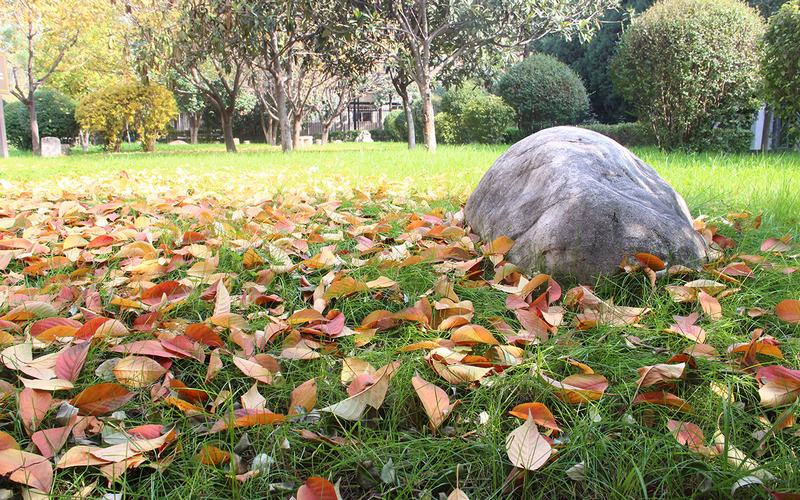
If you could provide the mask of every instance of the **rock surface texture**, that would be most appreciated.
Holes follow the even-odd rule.
[[[619,265],[623,257],[645,252],[660,256],[668,265],[681,264],[697,268],[706,260],[707,248],[704,240],[693,228],[690,213],[683,198],[648,165],[612,139],[592,131],[573,127],[556,127],[540,131],[515,144],[497,160],[484,176],[466,204],[465,219],[475,233],[487,242],[504,235],[516,241],[506,259],[525,270],[546,272],[561,277],[571,277],[585,283],[620,271]]]

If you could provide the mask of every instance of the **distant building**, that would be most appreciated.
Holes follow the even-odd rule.
[[[383,129],[384,119],[389,112],[403,107],[396,97],[387,103],[377,103],[375,94],[364,94],[351,101],[344,112],[337,118],[330,131],[355,131],[379,129]],[[322,131],[322,122],[313,119],[303,125],[303,135],[320,135]]]
[[[769,151],[785,149],[792,149],[787,136],[785,124],[769,110],[766,106],[762,106],[759,110],[751,127],[752,139],[750,151]]]

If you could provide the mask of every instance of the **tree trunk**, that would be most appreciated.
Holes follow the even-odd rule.
[[[322,132],[321,137],[321,144],[323,145],[328,144],[329,140],[329,136],[331,125],[332,124],[323,124]]]
[[[190,144],[198,144],[198,138],[201,119],[199,112],[194,112],[189,114],[190,140]]]
[[[233,153],[237,152],[236,144],[234,143],[232,123],[233,119],[232,112],[227,109],[222,109],[220,112],[221,122],[226,150],[226,152]]]
[[[300,144],[300,140],[302,125],[302,121],[303,117],[302,114],[294,114],[292,117],[292,141],[296,148]]]
[[[26,105],[28,111],[31,134],[32,148],[33,154],[37,156],[41,154],[41,146],[39,132],[38,121],[35,101],[32,94],[30,94],[28,99]]]
[[[293,150],[292,134],[285,86],[282,78],[276,76],[275,81],[277,108],[278,113],[281,139],[281,147],[283,152],[289,152]]]
[[[269,143],[270,139],[270,133],[267,126],[266,121],[266,113],[260,110],[259,116],[262,133],[265,139],[265,143]]]
[[[426,148],[432,153],[436,151],[437,145],[435,131],[434,116],[434,112],[432,100],[432,94],[430,86],[430,81],[426,78],[418,79],[418,84],[421,96],[422,104],[423,137]]]
[[[272,146],[276,145],[276,132],[275,121],[272,116],[268,116],[267,140],[268,144]]]
[[[88,152],[89,149],[90,133],[89,131],[80,128],[79,133],[79,139],[83,152]]]
[[[407,93],[401,97],[403,103],[403,107],[406,119],[407,129],[407,144],[409,150],[415,149],[416,145],[415,125],[411,103]]]

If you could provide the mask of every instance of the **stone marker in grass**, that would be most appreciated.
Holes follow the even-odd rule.
[[[487,242],[504,235],[516,241],[506,258],[525,270],[546,272],[561,277],[572,277],[582,282],[591,282],[599,276],[617,273],[623,257],[643,252],[660,256],[668,265],[681,264],[698,268],[706,259],[707,247],[704,240],[693,228],[690,212],[681,196],[648,165],[618,143],[596,132],[573,127],[555,127],[540,131],[515,144],[497,160],[484,176],[466,204],[465,217],[474,232]]]

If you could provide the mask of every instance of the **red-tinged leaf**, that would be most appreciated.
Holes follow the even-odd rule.
[[[551,456],[553,451],[552,447],[548,442],[540,433],[533,417],[528,417],[522,425],[510,433],[506,440],[506,449],[508,457],[511,462],[515,467],[532,471],[537,470],[547,463]]]
[[[722,319],[722,308],[718,300],[701,289],[698,294],[698,298],[702,309],[709,319],[716,321]]]
[[[787,299],[780,302],[776,305],[776,316],[783,321],[793,324],[800,324],[800,300]]]
[[[137,439],[154,439],[164,434],[166,429],[165,426],[158,424],[145,424],[127,430],[127,433]]]
[[[52,487],[53,479],[53,467],[51,462],[45,457],[24,451],[13,449],[0,450],[0,474],[17,483],[22,484],[49,494]]]
[[[769,238],[763,242],[760,248],[762,252],[785,252],[791,250],[791,245],[789,244],[790,238],[784,237],[780,239],[772,237],[773,238]]]
[[[500,344],[487,329],[481,326],[469,324],[460,327],[452,333],[451,340],[457,345],[465,345],[470,346],[479,344],[498,345]]]
[[[702,327],[695,324],[699,318],[699,315],[696,311],[685,317],[674,315],[673,318],[676,323],[670,326],[669,331],[679,334],[695,342],[700,343],[705,342],[706,334]]]
[[[63,447],[70,435],[73,426],[69,425],[62,427],[40,430],[31,435],[31,439],[38,449],[41,454],[46,458],[52,458]]]
[[[141,315],[135,318],[133,324],[133,328],[135,331],[148,332],[153,331],[156,327],[162,315],[158,312],[150,312]]]
[[[55,316],[57,312],[54,306],[49,303],[38,301],[26,301],[12,309],[0,318],[0,320],[11,321],[26,321],[37,318],[45,318]]]
[[[81,414],[97,416],[108,414],[118,409],[130,400],[135,395],[123,386],[115,383],[101,383],[86,388],[71,400],[71,404],[79,409]]]
[[[676,395],[662,391],[654,391],[656,392],[651,392],[639,394],[633,401],[632,404],[637,404],[646,403],[667,406],[676,410],[691,413],[693,410],[690,404]]]
[[[29,332],[30,332],[31,336],[38,337],[48,331],[58,327],[67,327],[67,329],[61,330],[65,332],[71,331],[73,335],[82,326],[80,322],[66,318],[52,317],[39,320],[31,324]],[[64,337],[68,335],[60,335]]]
[[[275,425],[283,422],[287,419],[285,415],[273,413],[268,410],[267,409],[245,409],[235,410],[233,414],[233,418],[223,419],[216,422],[209,431],[209,433],[216,433],[227,429],[231,427],[237,428],[264,425]]]
[[[382,405],[389,387],[389,382],[396,373],[400,363],[399,361],[394,361],[376,370],[374,375],[375,383],[354,395],[333,405],[321,409],[321,411],[331,412],[343,419],[354,421],[359,420],[368,406],[377,409]]]
[[[169,351],[174,352],[182,356],[194,358],[201,363],[205,363],[205,352],[202,346],[198,344],[187,336],[183,335],[179,335],[171,338],[161,340],[161,343],[164,348]]]
[[[146,304],[151,306],[160,304],[165,296],[168,302],[173,302],[178,301],[188,296],[192,290],[176,281],[165,281],[149,288],[141,293],[141,301]]]
[[[20,449],[19,445],[13,437],[9,434],[3,431],[0,431],[0,450],[13,449]]]
[[[728,265],[720,271],[721,273],[729,276],[738,277],[749,277],[753,275],[753,270],[743,262],[738,262],[736,263],[732,263]]]
[[[763,384],[759,389],[759,393],[762,405],[768,407],[777,407],[791,404],[799,398],[800,394],[800,370],[793,370],[782,366],[774,365],[759,368],[756,375],[756,379]]]
[[[48,411],[52,402],[53,398],[50,392],[28,388],[24,388],[19,394],[18,406],[19,416],[27,432],[30,433],[36,430]]]
[[[572,404],[580,404],[589,401],[600,399],[607,388],[609,384],[607,378],[598,374],[587,374],[583,373],[569,376],[560,382],[549,377],[542,373],[539,375],[551,385],[559,390],[558,396],[566,402]]]
[[[299,488],[296,496],[298,500],[339,500],[339,498],[335,486],[327,480],[321,477],[315,476],[307,479],[304,485]]]
[[[306,413],[311,412],[316,404],[317,402],[317,386],[316,379],[312,378],[295,388],[291,394],[288,415],[294,415],[299,414],[301,410]]]
[[[86,246],[85,249],[90,249],[106,247],[111,245],[115,242],[114,238],[108,235],[100,235],[91,240]]]
[[[167,443],[175,439],[176,435],[176,431],[171,431],[153,439],[135,439],[107,447],[93,450],[89,452],[93,457],[110,462],[121,462],[137,455],[158,449]]]
[[[669,419],[667,423],[667,426],[678,442],[682,445],[686,445],[692,451],[698,452],[705,447],[705,438],[702,429],[693,423],[683,422]]]
[[[561,431],[556,422],[554,417],[545,404],[537,402],[532,402],[530,403],[523,403],[514,407],[509,413],[514,416],[521,419],[526,419],[530,416],[533,417],[535,423],[543,427],[559,432]]]
[[[167,358],[183,358],[185,355],[168,350],[164,347],[160,341],[156,340],[144,340],[132,342],[127,344],[122,344],[110,349],[111,352],[122,353],[128,355],[147,356],[151,356]]]
[[[75,334],[75,338],[81,340],[87,340],[93,337],[120,337],[128,334],[127,327],[119,321],[112,319],[98,316],[87,321]]]
[[[68,347],[60,352],[57,358],[54,370],[56,374],[59,378],[75,382],[80,374],[86,360],[91,344],[90,342],[86,341]]]
[[[206,391],[199,389],[194,389],[190,388],[180,380],[173,379],[168,382],[169,387],[176,392],[181,398],[193,403],[201,403],[206,401],[210,398]]]
[[[662,259],[652,254],[646,253],[638,253],[634,255],[638,261],[644,266],[649,268],[655,271],[659,271],[664,270],[666,266]]]
[[[224,342],[220,336],[207,325],[202,323],[188,325],[185,332],[186,336],[198,342],[211,347],[224,347]]]
[[[454,406],[450,402],[448,395],[444,390],[433,384],[425,380],[417,374],[412,379],[412,384],[429,418],[431,429],[435,432],[450,414]]]

